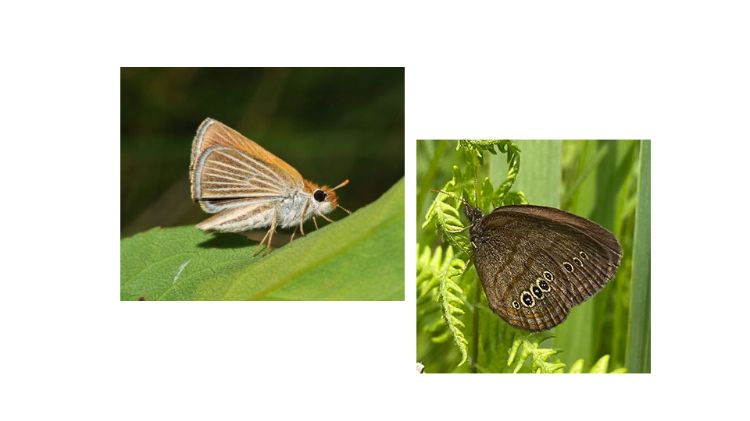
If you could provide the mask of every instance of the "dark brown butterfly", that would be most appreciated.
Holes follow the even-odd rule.
[[[614,235],[594,222],[554,208],[528,205],[517,205],[500,207],[484,217],[481,210],[464,203],[464,211],[471,222],[470,237],[473,250],[473,261],[492,310],[512,326],[532,331],[539,331],[549,329],[561,323],[566,317],[571,308],[595,294],[616,274],[623,250]]]

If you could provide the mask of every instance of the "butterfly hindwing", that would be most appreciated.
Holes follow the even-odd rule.
[[[258,228],[266,227],[273,221],[275,209],[273,202],[260,202],[236,201],[240,204],[225,209],[198,224],[197,227],[203,231],[216,232],[238,232]]]
[[[563,321],[571,308],[596,293],[614,276],[620,261],[621,248],[614,236],[603,228],[592,222],[557,209],[522,205],[502,207],[497,209],[477,222],[480,226],[472,231],[472,241],[475,247],[473,258],[491,308],[511,325],[532,331],[545,330],[555,326]]]

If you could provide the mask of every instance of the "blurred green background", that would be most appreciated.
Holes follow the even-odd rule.
[[[584,370],[588,370],[602,357],[609,355],[609,370],[625,369],[629,372],[650,372],[650,140],[518,140],[513,142],[520,150],[520,166],[517,179],[511,190],[523,191],[530,204],[556,207],[593,220],[614,233],[623,247],[623,256],[616,277],[593,297],[572,309],[566,321],[555,328],[533,338],[546,338],[539,345],[559,351],[552,357],[568,367],[581,358],[584,362]],[[488,309],[484,293],[479,294],[476,273],[472,267],[462,278],[464,292],[472,301],[463,320],[467,326],[470,353],[474,350],[470,363],[457,367],[460,356],[452,340],[436,342],[435,327],[441,317],[439,307],[433,308],[430,299],[418,313],[418,359],[427,366],[427,372],[505,371],[510,369],[502,363],[508,359],[509,344],[477,351],[488,338],[502,342],[513,329],[489,311],[474,312],[476,308]],[[422,228],[427,210],[435,197],[434,188],[442,188],[452,175],[451,168],[456,165],[463,169],[467,164],[461,154],[456,151],[457,141],[441,140],[419,140],[417,147],[417,239],[420,247],[434,248],[444,243],[432,225]],[[479,178],[488,177],[496,187],[505,179],[508,169],[505,154],[492,155],[485,152],[483,165],[479,169]]]
[[[190,200],[188,170],[192,139],[203,118],[211,117],[228,125],[295,167],[306,178],[318,184],[335,185],[347,178],[352,182],[338,192],[340,204],[352,211],[375,200],[404,175],[404,68],[121,68],[121,238],[158,226],[176,226],[196,223],[209,216]],[[345,216],[342,212],[332,214],[334,220]]]

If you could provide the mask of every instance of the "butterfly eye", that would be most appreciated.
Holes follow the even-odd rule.
[[[319,202],[323,202],[326,199],[327,195],[324,191],[320,190],[316,190],[313,195],[314,199]]]

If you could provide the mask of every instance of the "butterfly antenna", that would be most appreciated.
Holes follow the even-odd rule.
[[[331,189],[332,191],[345,186],[348,184],[349,184],[349,179],[345,179],[345,180],[335,187]],[[351,211],[337,204],[337,206],[346,212],[350,215],[351,215]]]
[[[349,184],[349,179],[345,179],[345,180],[335,187],[331,189],[332,191],[345,186],[348,184]]]
[[[455,195],[456,194],[451,193],[438,189],[431,189],[432,192],[438,193],[442,193],[449,196],[454,198],[463,202],[465,202],[465,200],[460,197]]]
[[[475,199],[475,203],[478,208],[479,206],[478,193],[479,189],[478,182],[478,164],[475,160],[474,171],[474,181]]]

